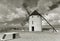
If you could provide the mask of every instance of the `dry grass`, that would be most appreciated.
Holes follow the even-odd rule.
[[[20,35],[21,38],[12,40],[8,40],[11,41],[59,41],[60,39],[60,31],[58,32],[47,32],[49,31],[43,32],[25,32],[19,31]],[[0,38],[2,35],[3,34],[0,34]]]
[[[21,41],[59,41],[60,39],[60,33],[47,32],[27,32],[25,33],[26,32],[20,34],[21,38],[20,37]]]

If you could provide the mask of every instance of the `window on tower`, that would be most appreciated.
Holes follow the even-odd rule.
[[[33,25],[33,20],[32,23]]]
[[[32,17],[33,19],[33,16]]]
[[[40,15],[36,16],[39,17],[39,16]]]

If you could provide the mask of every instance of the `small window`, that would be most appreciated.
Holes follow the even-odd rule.
[[[32,23],[33,25],[33,20]]]
[[[36,16],[39,17],[39,16],[40,15]]]
[[[2,39],[5,39],[6,35],[5,33]]]
[[[33,16],[32,17],[33,19]]]

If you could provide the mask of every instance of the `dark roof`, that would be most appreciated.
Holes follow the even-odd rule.
[[[39,15],[40,17],[40,15],[36,10],[33,12],[32,13],[30,16],[35,15]]]

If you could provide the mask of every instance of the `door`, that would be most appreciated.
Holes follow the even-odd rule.
[[[32,31],[34,31],[34,26],[32,26]]]
[[[17,38],[16,37],[16,34],[13,34],[13,39]]]

